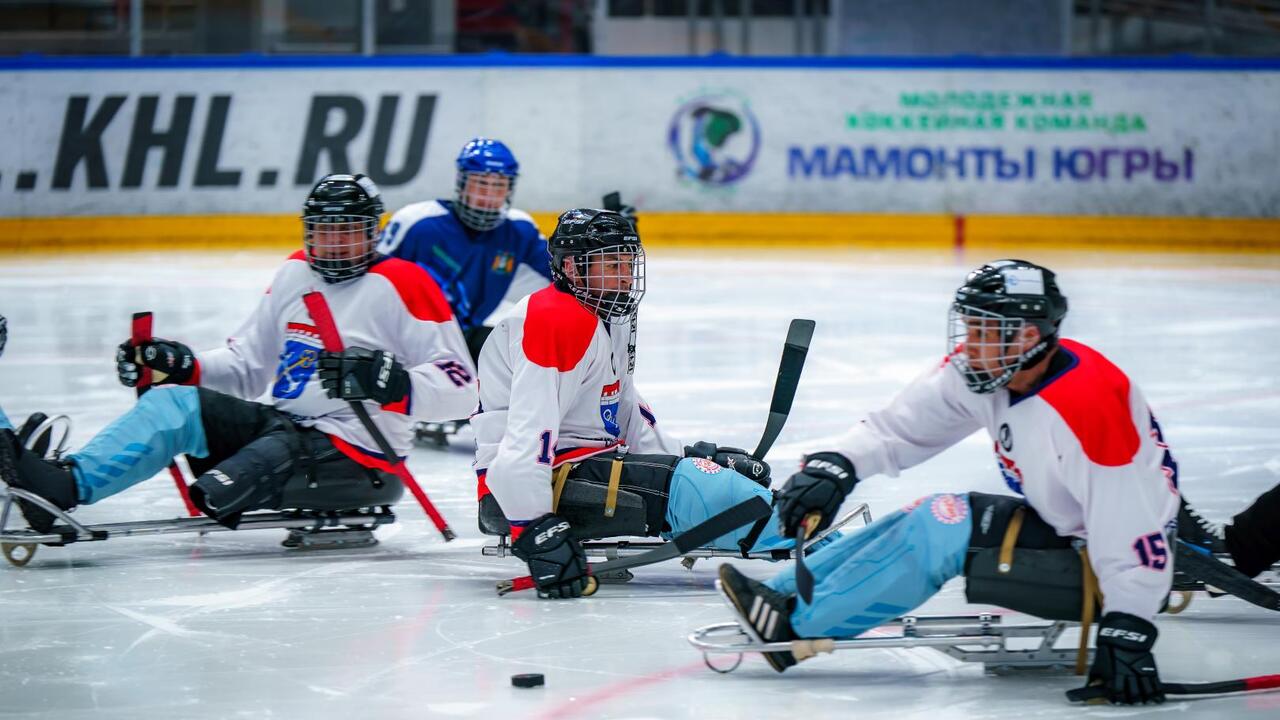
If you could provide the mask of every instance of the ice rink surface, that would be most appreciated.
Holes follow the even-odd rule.
[[[0,717],[58,718],[402,717],[625,718],[843,718],[1280,717],[1280,693],[1173,702],[1157,708],[1072,707],[1061,695],[1080,681],[1066,674],[989,675],[928,649],[865,650],[820,657],[778,676],[755,656],[730,676],[714,675],[684,639],[695,627],[731,619],[713,584],[715,562],[702,561],[690,572],[673,562],[639,571],[636,580],[581,601],[540,601],[528,594],[496,598],[495,581],[524,573],[521,562],[481,557],[468,430],[443,451],[416,449],[409,465],[462,537],[446,545],[413,504],[400,503],[397,524],[377,532],[382,544],[368,549],[310,553],[284,550],[283,530],[125,539],[41,550],[28,568],[0,567]],[[759,437],[788,319],[809,316],[819,323],[791,420],[770,457],[780,484],[803,451],[818,449],[943,355],[946,305],[969,266],[990,258],[941,259],[895,255],[699,256],[654,251],[649,255],[649,290],[640,312],[638,383],[662,422],[681,438],[753,447]],[[1270,257],[1238,259],[1031,255],[1055,268],[1072,307],[1063,332],[1104,352],[1143,388],[1176,455],[1186,495],[1211,518],[1224,521],[1280,479],[1280,263]],[[114,377],[113,350],[126,336],[131,311],[155,310],[156,333],[203,349],[218,344],[249,314],[283,254],[256,254],[7,259],[0,271],[0,311],[10,319],[10,342],[0,365],[0,403],[16,422],[34,410],[72,415],[75,448],[134,401]],[[1199,596],[1182,615],[1160,617],[1156,657],[1165,680],[1204,681],[1280,672],[1280,616],[1234,599]],[[870,478],[854,494],[880,516],[930,491],[1004,491],[986,436],[975,436],[897,479]],[[167,477],[163,476],[76,513],[79,520],[100,522],[177,517],[182,508]],[[965,612],[962,585],[953,582],[921,612]],[[512,689],[511,674],[545,673],[545,688]],[[741,563],[747,573],[766,578],[776,567],[755,560]]]

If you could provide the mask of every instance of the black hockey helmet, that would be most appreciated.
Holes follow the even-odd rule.
[[[310,192],[303,206],[304,248],[309,265],[328,283],[343,282],[363,275],[371,264],[378,230],[384,207],[378,188],[372,180],[361,174],[330,174],[321,179]]]
[[[627,322],[634,317],[644,293],[644,251],[634,224],[618,212],[598,209],[580,208],[567,211],[558,218],[557,226],[548,241],[548,248],[552,258],[552,271],[555,287],[572,294],[586,307],[607,323]],[[572,260],[571,271],[565,271],[566,259]]]
[[[969,388],[978,393],[993,392],[1008,383],[1019,369],[1032,367],[1042,360],[1057,343],[1059,327],[1068,310],[1067,298],[1062,294],[1051,270],[1024,260],[1006,259],[985,264],[968,274],[963,284],[956,291],[949,318],[948,350],[952,362],[963,375]],[[1024,352],[1019,339],[1020,330],[1029,325],[1038,328],[1041,341]],[[983,352],[985,370],[971,362],[978,344],[999,346],[998,352]],[[994,343],[977,341],[974,329],[996,331]]]

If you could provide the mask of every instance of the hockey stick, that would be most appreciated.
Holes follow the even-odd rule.
[[[813,320],[793,319],[789,326],[771,402],[769,414],[763,434],[755,451],[752,456],[758,460],[762,460],[774,443],[786,422],[790,412],[816,324]]]
[[[141,344],[153,340],[153,316],[150,311],[133,313],[132,317],[131,334],[131,341],[136,348]],[[201,514],[190,498],[189,488],[181,470],[174,459],[168,466],[168,470],[190,517],[196,517]],[[137,398],[141,398],[150,388],[153,381],[152,369],[138,362],[139,377],[136,387]]]
[[[1266,675],[1222,681],[1197,683],[1178,683],[1160,682],[1161,690],[1167,695],[1211,695],[1242,692],[1252,692],[1280,688],[1280,675]],[[1107,700],[1107,690],[1101,686],[1089,686],[1066,691],[1066,697],[1072,702],[1095,703]]]
[[[373,439],[393,471],[410,491],[446,541],[452,541],[456,535],[408,470],[403,461],[395,452],[362,403],[358,401],[348,401],[366,431]],[[304,295],[302,299],[316,327],[326,351],[334,353],[342,353],[344,346],[325,297],[317,290]]]
[[[672,559],[698,548],[761,518],[767,518],[771,512],[771,506],[761,497],[754,496],[717,514],[693,527],[659,547],[644,553],[589,566],[587,584],[584,595],[592,595],[599,585],[591,574],[619,571]],[[536,585],[531,575],[499,582],[497,588],[499,596],[532,588]]]
[[[771,401],[769,413],[764,431],[752,457],[762,461],[779,435],[789,416],[816,323],[812,320],[794,319],[790,322]],[[740,554],[745,559],[763,531],[767,519],[761,519],[739,543]],[[797,555],[801,552],[802,538],[797,543]],[[804,567],[798,567],[797,572],[808,572]],[[803,579],[798,575],[798,581]]]
[[[1176,545],[1176,564],[1180,565],[1179,569],[1191,576],[1196,580],[1220,589],[1247,602],[1269,610],[1280,610],[1280,593],[1256,581],[1217,559],[1194,549],[1183,540],[1177,540]]]

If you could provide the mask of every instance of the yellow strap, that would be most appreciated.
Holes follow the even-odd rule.
[[[1021,506],[1015,510],[1007,528],[1000,547],[997,571],[1002,574],[1008,574],[1012,569],[1014,547],[1024,520],[1025,508]]]
[[[605,501],[604,512],[605,517],[611,518],[615,515],[617,497],[623,466],[623,462],[619,457],[612,460],[610,471],[609,482]]]
[[[1097,578],[1092,569],[1088,554],[1087,548],[1082,547],[1079,551],[1082,560],[1083,590],[1081,628],[1075,671],[1076,675],[1084,675],[1086,671],[1088,650],[1089,634],[1097,606],[1101,605],[1102,597]]]
[[[557,467],[553,472],[553,487],[552,512],[556,512],[565,482],[573,466],[572,463],[567,462]]]

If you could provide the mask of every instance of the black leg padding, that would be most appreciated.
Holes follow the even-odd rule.
[[[1249,577],[1253,577],[1280,561],[1280,485],[1263,494],[1248,508],[1234,517],[1233,522],[1224,528],[1226,544],[1237,569]]]

